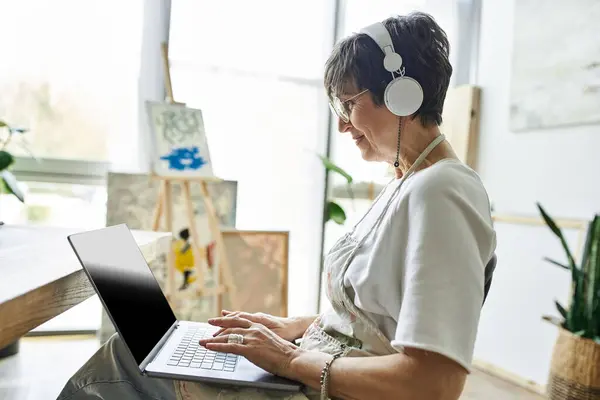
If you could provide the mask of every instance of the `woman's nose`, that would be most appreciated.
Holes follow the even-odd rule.
[[[347,132],[350,128],[353,125],[349,122],[351,121],[345,122],[342,118],[338,118],[338,131],[341,133]]]

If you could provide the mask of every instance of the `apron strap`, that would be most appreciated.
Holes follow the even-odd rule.
[[[419,156],[415,162],[401,179],[398,186],[389,198],[384,208],[376,220],[372,229],[370,229],[369,234],[363,235],[351,251],[340,272],[340,276],[344,276],[357,251],[362,245],[371,232],[375,232],[382,220],[393,200],[396,194],[409,176],[412,175],[433,149],[446,138],[443,134],[435,138]],[[353,302],[348,295],[343,285],[343,277],[338,284],[342,285],[341,291],[342,295],[342,303],[352,313],[356,315],[362,322],[368,326],[371,331],[375,333],[380,340],[390,351],[394,350],[383,333]],[[372,210],[373,204],[365,214]]]
[[[388,200],[384,208],[378,217],[373,227],[369,232],[374,232],[382,221],[388,209],[391,205],[395,196],[399,191],[403,184],[415,171],[422,163],[435,147],[441,143],[445,139],[445,135],[441,134],[434,139],[419,156],[416,160],[407,171],[405,175],[402,177],[400,182]],[[364,235],[360,240],[357,248],[361,246],[369,235]]]

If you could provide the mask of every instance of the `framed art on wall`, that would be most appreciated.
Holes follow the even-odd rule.
[[[511,128],[516,131],[599,123],[600,118],[600,47],[594,37],[598,38],[598,21],[600,17],[600,3],[595,0],[580,0],[565,2],[554,2],[542,0],[515,0],[510,102],[510,120]]]

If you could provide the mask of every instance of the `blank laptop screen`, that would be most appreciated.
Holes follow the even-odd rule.
[[[82,265],[86,270],[123,340],[130,350],[139,365],[174,323],[176,318],[159,285],[144,258],[130,230],[123,224],[92,231],[70,235],[69,240]]]

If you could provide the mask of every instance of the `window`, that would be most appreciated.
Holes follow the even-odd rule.
[[[92,229],[105,225],[106,193],[104,178],[108,165],[114,164],[118,157],[132,157],[130,148],[138,133],[143,31],[146,3],[141,0],[89,2],[74,0],[22,0],[2,2],[2,22],[0,26],[0,50],[3,56],[0,65],[0,119],[29,131],[21,137],[28,143],[25,147],[20,140],[13,140],[8,148],[17,158],[14,171],[26,196],[26,204],[21,204],[12,196],[0,194],[0,219],[9,223]],[[42,325],[35,331],[96,329],[100,326],[101,304],[95,296]],[[154,30],[159,29],[154,20]],[[31,159],[32,153],[38,160]]]
[[[11,124],[31,130],[25,136],[36,157],[91,161],[108,161],[110,156],[110,140],[137,130],[137,111],[138,75],[140,66],[142,6],[141,0],[89,2],[74,0],[22,0],[2,2],[3,19],[0,28],[0,46],[3,56],[0,65],[0,117]],[[15,141],[9,149],[15,154],[29,158],[29,153]]]
[[[14,196],[6,194],[0,196],[0,216],[3,221],[10,224],[25,224],[35,226],[56,226],[80,229],[92,229],[103,226],[105,222],[106,206],[106,189],[102,186],[94,186],[75,184],[26,181],[19,184],[28,201],[24,204],[20,203]]]
[[[324,186],[324,171],[316,154],[325,154],[329,111],[322,83],[323,67],[333,40],[333,1],[314,0],[299,2],[283,2],[276,0],[221,2],[202,0],[182,0],[172,3],[169,51],[175,100],[202,110],[215,173],[220,177],[238,181],[237,229],[290,230],[289,278],[289,314],[302,314],[316,311],[317,286],[322,226],[321,222]]]

